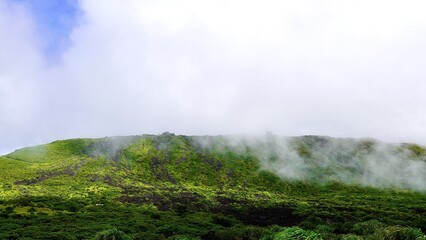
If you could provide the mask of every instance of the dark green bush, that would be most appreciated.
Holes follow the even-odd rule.
[[[377,230],[382,228],[386,225],[382,223],[375,219],[363,222],[361,222],[353,225],[352,232],[358,235],[367,236],[365,235],[370,235],[377,231]]]
[[[426,237],[422,232],[420,229],[408,227],[395,226],[391,226],[389,227],[383,228],[378,230],[371,236],[366,239],[371,240],[421,240],[426,239]]]
[[[259,227],[248,226],[250,227],[245,227],[243,231],[242,238],[242,239],[247,240],[257,240],[259,239],[266,234],[266,230]]]
[[[234,217],[231,216],[215,215],[212,217],[213,223],[220,225],[224,227],[231,227],[235,225],[237,221]]]
[[[364,238],[360,236],[351,234],[346,234],[348,235],[345,235],[340,239],[345,240],[364,240]]]
[[[217,231],[214,234],[214,238],[212,239],[223,240],[229,240],[242,239],[242,237],[244,233],[242,229],[233,227],[234,228],[229,228]]]
[[[94,239],[97,240],[131,240],[133,239],[129,236],[128,236],[121,231],[115,228],[110,228],[112,229],[105,230],[98,233],[96,235]]]
[[[317,233],[312,231],[304,230],[298,227],[288,227],[290,228],[286,228],[282,231],[276,234],[275,235],[273,239],[276,240],[322,240],[322,239],[321,235]]]

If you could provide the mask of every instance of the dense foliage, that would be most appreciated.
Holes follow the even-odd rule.
[[[372,140],[333,139],[325,137],[310,136],[287,139],[285,153],[277,145],[280,140],[270,136],[259,141],[250,139],[237,140],[226,137],[186,137],[167,133],[160,135],[150,135],[93,139],[71,139],[19,150],[0,158],[0,239],[274,239],[426,239],[426,193],[422,189],[421,181],[407,183],[407,188],[383,182],[384,177],[374,181],[357,181],[371,175],[362,165],[371,162],[371,156],[380,156],[384,162],[388,155],[379,155],[375,149],[378,143]],[[423,147],[412,144],[387,146],[392,156],[398,156],[408,163],[423,164],[426,158],[426,151]],[[304,177],[283,174],[286,170],[296,168],[282,163],[282,155],[294,162],[303,162]]]

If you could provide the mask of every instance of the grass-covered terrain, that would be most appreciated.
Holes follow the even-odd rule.
[[[413,144],[384,144],[371,140],[336,139],[325,137],[310,136],[291,138],[281,138],[273,136],[255,137],[186,137],[166,133],[161,135],[150,135],[93,139],[71,139],[18,150],[0,158],[0,239],[115,239],[160,239],[385,239],[426,240],[426,148]]]

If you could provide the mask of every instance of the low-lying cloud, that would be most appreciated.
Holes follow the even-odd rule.
[[[30,7],[21,1],[0,0],[0,147],[0,152],[4,153],[19,147],[71,137],[97,137],[170,131],[185,134],[262,133],[266,131],[287,135],[315,134],[350,137],[372,137],[394,142],[405,141],[426,143],[425,83],[426,47],[426,17],[423,12],[425,5],[424,1],[312,1],[240,1],[144,1],[132,0],[125,3],[113,0],[79,0],[80,14],[68,36],[70,45],[53,58],[43,50],[44,35],[39,33]]]
[[[259,160],[262,169],[274,172],[282,178],[288,180],[307,180],[319,183],[336,182],[348,184],[386,188],[410,189],[424,191],[426,190],[426,157],[425,153],[419,154],[418,150],[423,151],[425,150],[415,145],[403,144],[388,144],[370,139],[349,139],[315,136],[293,137],[281,137],[271,134],[262,136],[234,136],[194,138],[199,145],[208,150],[223,151],[232,151],[242,155],[251,154]]]

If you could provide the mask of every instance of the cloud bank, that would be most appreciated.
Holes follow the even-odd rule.
[[[293,1],[255,0],[207,1],[148,1],[130,0],[125,4],[116,0],[78,0],[79,15],[75,17],[73,27],[61,42],[70,43],[59,52],[44,52],[46,34],[38,32],[36,16],[29,5],[18,1],[0,0],[0,145],[0,152],[4,153],[19,147],[70,137],[99,137],[109,135],[172,132],[183,134],[219,134],[272,132],[282,135],[316,134],[343,137],[371,137],[393,142],[406,141],[426,144],[425,80],[426,74],[426,16],[422,11],[426,6],[423,1],[317,1],[311,0]]]
[[[404,144],[387,144],[370,139],[333,138],[318,136],[288,137],[281,137],[270,134],[264,135],[239,135],[212,137],[203,137],[193,138],[194,146],[203,150],[226,153],[230,152],[244,156],[252,156],[259,160],[260,169],[270,171],[287,180],[294,180],[311,181],[317,183],[325,183],[336,182],[348,184],[384,188],[411,189],[421,191],[426,191],[426,161],[425,156],[415,151],[418,145]]]

